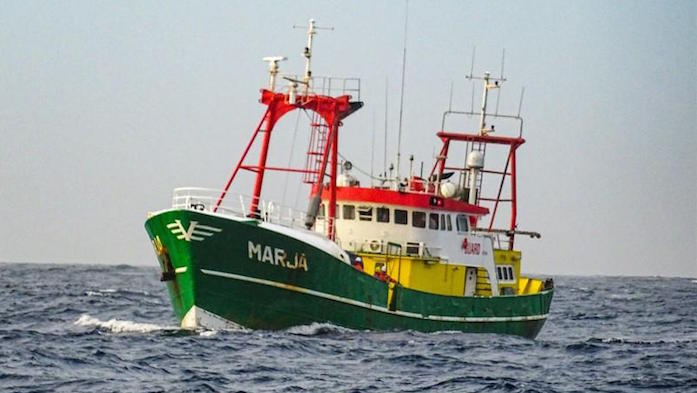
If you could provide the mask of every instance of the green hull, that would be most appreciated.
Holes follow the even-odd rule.
[[[356,329],[387,330],[411,329],[425,332],[451,330],[478,333],[503,333],[535,338],[546,320],[553,294],[552,289],[534,295],[487,297],[460,297],[436,295],[396,286],[390,297],[387,284],[353,268],[339,258],[323,239],[313,239],[312,235],[251,220],[227,218],[190,210],[172,210],[153,215],[144,225],[155,246],[175,313],[182,323],[194,306],[224,320],[253,329],[279,329],[316,322],[325,322]]]

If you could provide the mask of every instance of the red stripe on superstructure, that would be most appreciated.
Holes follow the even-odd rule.
[[[489,213],[489,209],[479,206],[466,203],[458,200],[440,197],[443,201],[443,206],[434,206],[430,204],[430,198],[435,195],[430,194],[406,192],[382,189],[355,187],[340,187],[336,186],[337,197],[337,201],[344,201],[374,203],[397,206],[413,207],[431,210],[435,210],[465,213],[476,215],[485,215]],[[326,201],[329,197],[329,190],[325,187],[322,193],[322,199]]]

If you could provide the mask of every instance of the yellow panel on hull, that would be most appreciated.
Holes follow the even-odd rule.
[[[465,266],[442,263],[437,259],[429,259],[407,256],[399,256],[380,254],[360,253],[364,266],[364,271],[368,274],[373,275],[378,265],[386,264],[388,275],[405,287],[431,293],[454,296],[463,296],[465,287]]]
[[[410,256],[389,255],[378,253],[358,253],[363,261],[365,274],[373,275],[381,265],[386,265],[388,275],[405,287],[431,293],[453,296],[464,296],[465,286],[466,266],[445,263],[436,258],[425,258]],[[497,266],[511,266],[514,273],[514,280],[499,283],[500,293],[511,295],[535,293],[542,290],[544,283],[536,279],[520,277],[520,269],[521,255],[520,251],[494,250],[494,261]],[[475,296],[491,296],[491,287],[487,270],[478,266],[476,284],[474,292]]]

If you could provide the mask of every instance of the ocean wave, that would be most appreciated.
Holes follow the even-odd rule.
[[[108,289],[90,290],[86,291],[84,295],[91,296],[97,296],[99,297],[108,296],[108,294],[116,293],[117,291],[116,289],[106,288]]]
[[[633,337],[616,337],[598,338],[594,337],[587,340],[587,342],[594,343],[616,344],[641,345],[647,346],[665,344],[681,344],[697,342],[697,334],[689,334],[687,335],[669,338],[657,339],[648,339]]]
[[[95,327],[114,333],[148,333],[156,331],[171,330],[179,330],[178,327],[165,326],[148,323],[142,323],[125,320],[111,319],[107,321],[103,321],[99,319],[83,313],[74,323],[75,325],[86,327]]]
[[[634,300],[642,298],[646,298],[646,296],[642,294],[641,295],[635,294],[611,294],[607,297],[610,299],[617,300]]]
[[[300,325],[291,327],[285,330],[286,332],[294,335],[307,336],[314,336],[325,335],[335,333],[344,333],[355,332],[355,330],[335,325],[328,323],[315,323],[317,322],[306,325]]]

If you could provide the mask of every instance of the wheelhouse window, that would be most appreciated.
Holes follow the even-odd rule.
[[[458,214],[456,220],[456,224],[458,233],[459,232],[467,232],[468,230],[468,221],[467,216],[463,214]]]
[[[448,231],[452,231],[452,225],[451,218],[450,214],[446,214],[448,215],[445,215],[446,219],[447,229]]]
[[[515,276],[514,271],[512,266],[508,265],[503,265],[505,266],[496,266],[498,280],[502,282],[515,282]]]
[[[344,220],[354,220],[355,218],[355,206],[351,205],[343,205],[342,208],[342,216]]]
[[[445,214],[441,214],[440,219],[440,230],[445,231],[446,229],[446,216]]]
[[[412,224],[414,227],[425,228],[426,226],[426,213],[418,211],[413,211],[412,214]]]
[[[430,213],[429,216],[429,229],[431,229],[438,230],[439,226],[439,214],[437,213]]]
[[[386,207],[378,207],[376,210],[376,216],[377,222],[380,222],[389,223],[390,219],[390,209]]]
[[[359,220],[362,221],[372,221],[373,217],[373,208],[369,206],[359,206],[358,209]]]
[[[407,224],[408,216],[408,214],[406,210],[395,209],[394,212],[394,222],[397,224]]]

